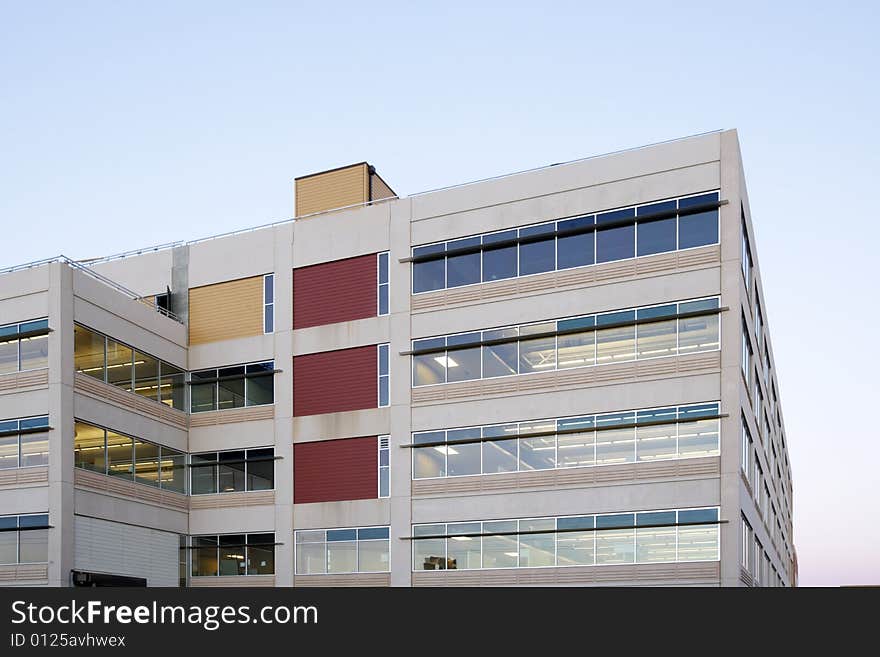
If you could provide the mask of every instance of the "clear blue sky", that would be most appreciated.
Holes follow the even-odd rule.
[[[292,177],[360,160],[373,162],[400,195],[720,128],[739,128],[794,472],[796,540],[803,584],[880,583],[880,521],[877,471],[880,431],[858,414],[877,403],[878,250],[880,222],[862,200],[876,186],[879,172],[877,2],[571,3],[427,3],[32,2],[0,1],[0,215],[5,239],[0,245],[0,267],[62,253],[78,259],[244,227],[292,216]]]

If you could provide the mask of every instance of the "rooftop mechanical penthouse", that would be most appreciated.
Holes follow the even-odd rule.
[[[795,586],[798,567],[792,537],[792,478],[751,215],[736,131],[722,131],[399,198],[370,164],[362,163],[295,179],[295,219],[230,234],[85,261],[59,257],[0,271],[0,582],[11,585],[282,586],[589,585]]]

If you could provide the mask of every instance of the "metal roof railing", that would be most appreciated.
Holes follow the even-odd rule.
[[[178,323],[182,323],[180,319],[172,312],[156,306],[141,295],[100,274],[89,267],[62,254],[54,257],[17,265],[0,270],[0,274],[4,274],[31,269],[57,262],[65,264],[85,274],[131,299],[143,304]]]

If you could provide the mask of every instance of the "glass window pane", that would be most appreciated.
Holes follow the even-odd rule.
[[[638,255],[641,256],[676,250],[676,219],[675,215],[676,201],[668,201],[639,207],[637,213],[640,217],[672,211],[674,215],[667,219],[647,221],[639,221],[637,227]]]
[[[519,340],[519,374],[534,372],[551,371],[556,367],[556,336]],[[520,334],[525,335],[551,332],[555,332],[556,327],[554,322],[532,325],[520,327]]]
[[[518,462],[517,455],[517,438],[501,440],[489,441],[482,443],[482,466],[484,474],[517,471]],[[517,434],[517,425],[504,425],[495,427],[484,427],[483,432],[484,437],[508,436]]]
[[[217,459],[217,453],[210,453],[203,455],[192,455],[191,460],[191,494],[212,494],[218,492],[217,477],[217,467],[214,463]],[[198,464],[213,463],[210,465],[200,465]]]
[[[74,443],[75,457],[75,466],[104,474],[106,470],[105,441],[105,433],[103,429],[81,422],[76,422]]]
[[[185,493],[185,455],[169,448],[162,447],[160,468],[161,486],[164,489],[183,494]]]
[[[443,445],[439,445],[413,449],[413,478],[417,479],[438,477],[442,477],[446,476],[446,454],[447,448]],[[441,441],[443,437],[443,432],[437,432]]]
[[[519,535],[519,567],[546,567],[555,565],[555,546],[556,542],[555,527],[555,519],[549,517],[548,519],[526,520],[521,520],[519,524],[519,532],[527,532],[543,530],[549,530],[548,533],[530,534],[526,533]]]
[[[526,275],[552,271],[556,269],[555,257],[556,248],[555,237],[552,236],[538,241],[519,243],[519,275]],[[519,233],[521,239],[554,232],[555,227],[553,223],[545,225],[529,227],[520,229]]]
[[[93,377],[101,381],[105,379],[104,365],[105,357],[105,337],[76,324],[75,329],[75,367],[76,371]],[[0,343],[0,372],[3,367],[3,347]]]
[[[501,536],[497,535],[491,535],[492,532],[518,532],[517,521],[496,521],[483,523],[483,534],[491,534],[483,536],[483,568],[512,568],[517,567],[519,551],[518,537],[514,534]]]
[[[48,529],[32,530],[19,532],[19,563],[43,563],[48,562]]]
[[[654,461],[675,458],[677,454],[676,424],[662,424],[653,426],[641,426],[636,428],[637,440],[637,453],[639,461]],[[675,414],[675,409],[668,409],[673,418]],[[654,416],[648,416],[650,421],[654,420]],[[640,412],[639,419],[643,419]]]
[[[326,573],[326,542],[303,542],[296,545],[296,574],[321,574]]]
[[[5,374],[19,371],[19,339],[14,339],[0,342],[0,374]]]
[[[554,420],[539,422],[521,423],[519,427],[519,434],[552,432],[550,435],[519,439],[519,450],[520,470],[536,470],[551,469],[556,467],[556,438],[555,434],[556,424]]]
[[[717,419],[683,423],[679,425],[679,454],[683,457],[710,456],[719,455],[719,429],[721,422]]]
[[[413,570],[445,570],[447,565],[446,554],[446,539],[418,539],[413,541]],[[445,532],[445,527],[441,524],[434,533],[441,534]]]
[[[191,376],[192,385],[190,386],[191,408],[192,413],[215,410],[217,407],[217,385],[215,382],[205,383],[196,383],[201,380],[212,379],[216,379],[217,375],[217,370],[210,370],[201,372],[193,372]]]
[[[240,492],[245,491],[245,465],[244,461],[245,453],[242,451],[232,451],[230,452],[220,452],[219,457],[220,463],[218,467],[218,484],[220,492]]]
[[[516,342],[507,342],[498,344],[487,345],[482,348],[482,364],[483,378],[491,378],[518,374],[518,346]],[[515,338],[518,334],[518,328],[502,329],[482,332],[483,341],[504,340],[510,338]]]
[[[25,338],[20,339],[20,346],[21,370],[30,370],[48,367],[48,336],[43,335]]]
[[[679,248],[683,249],[718,243],[718,208],[707,211],[685,215],[679,214]],[[679,199],[678,203],[680,211],[701,205],[718,201],[718,192],[685,199]]]
[[[264,306],[264,333],[272,333],[274,330],[274,304]]]
[[[636,561],[640,563],[663,562],[671,562],[676,560],[676,527],[640,528],[636,529]]]
[[[479,441],[474,443],[456,444],[446,446],[448,470],[448,476],[454,476],[477,475],[481,473],[481,445]],[[472,439],[481,437],[480,427],[471,429],[451,430],[447,432],[447,439],[451,441]]]
[[[612,429],[596,432],[596,464],[601,465],[626,463],[635,461],[635,429],[630,427],[625,429]],[[602,427],[604,419],[614,419],[616,423],[623,423],[632,422],[635,417],[631,414],[614,414],[616,415],[597,416],[597,424]]]
[[[378,307],[378,313],[380,316],[389,314],[389,286],[384,284],[379,286],[378,291],[379,302]]]
[[[634,529],[625,530],[605,530],[596,532],[596,564],[605,564],[635,563]]]
[[[595,532],[589,531],[587,532],[565,532],[557,534],[557,557],[559,566],[592,565],[595,561],[594,538]]]
[[[127,391],[132,391],[133,361],[133,350],[125,345],[108,338],[107,341],[107,382],[117,386]]]
[[[133,479],[133,439],[108,430],[107,437],[108,472],[111,476],[115,476],[129,479]]]
[[[447,257],[447,288],[456,287],[480,282],[481,255],[479,250],[472,253]],[[478,236],[454,241],[446,243],[449,250],[473,247],[479,248],[482,239]]]
[[[378,284],[385,284],[389,282],[389,252],[382,252],[378,254]]]
[[[499,248],[491,248],[490,244],[509,240],[516,239],[516,229],[485,236],[483,238],[484,249],[482,253],[482,278],[483,282],[509,278],[517,276],[517,246],[513,245]]]
[[[358,572],[388,572],[390,569],[390,559],[389,542],[386,538],[385,540],[363,540],[358,542]]]
[[[669,356],[677,353],[677,320],[670,320],[636,325],[638,358],[643,359]]]
[[[582,467],[595,465],[595,433],[591,431],[578,432],[580,433],[561,434],[557,436],[558,461],[559,467]],[[557,421],[557,430],[562,431],[573,429],[588,428],[593,426],[593,419],[589,418],[561,420]]]
[[[480,379],[481,370],[481,348],[477,347],[452,350],[446,352],[445,362],[447,366],[447,382],[453,382]],[[447,337],[447,345],[451,347],[457,345],[475,343],[480,341],[480,333],[473,333]]]
[[[18,562],[18,532],[13,531],[0,532],[0,564],[14,564]],[[12,517],[0,517],[0,527],[4,527],[11,519],[12,522],[11,527],[16,527],[17,521],[13,515]]]
[[[328,542],[327,544],[328,564],[328,573],[350,573],[357,572],[357,541],[340,541]]]
[[[600,329],[596,330],[596,361],[598,365],[635,360],[635,325],[614,328]]]
[[[161,382],[160,387],[161,401],[167,405],[179,410],[185,410],[185,391],[186,387],[185,383],[184,372],[180,369],[163,362],[161,364]]]
[[[274,488],[274,469],[273,450],[252,450],[248,452],[247,473],[247,490],[251,491],[256,490],[270,490]],[[255,458],[267,460],[251,460]]]
[[[479,569],[481,565],[481,536],[470,536],[466,534],[481,534],[481,522],[471,522],[469,523],[447,524],[447,533],[451,535],[447,542],[448,569]]]
[[[678,527],[678,561],[710,561],[719,559],[719,529],[717,525]]]
[[[714,350],[719,348],[719,315],[709,315],[697,317],[678,319],[679,333],[679,353],[683,354]]]
[[[413,292],[417,293],[445,288],[445,258],[441,257],[439,259],[413,263]],[[413,249],[413,257],[417,257],[430,254],[442,253],[445,249],[444,243]]]
[[[586,233],[557,238],[557,257],[558,261],[557,268],[562,269],[594,264],[594,248],[595,232]],[[587,216],[557,222],[557,230],[561,232],[569,230],[573,230],[594,224],[594,216]]]
[[[143,483],[155,486],[159,486],[159,446],[138,440],[134,440],[134,446],[136,463],[135,468],[135,480],[140,483]]]
[[[597,228],[596,235],[596,246],[597,250],[596,259],[598,263],[607,262],[634,257],[635,245],[635,224],[613,228]],[[635,213],[634,209],[626,209],[596,215],[597,225],[634,217]]]
[[[192,547],[191,570],[193,576],[215,576],[218,574],[217,541],[216,537],[211,536],[209,537],[193,537],[192,542]]]
[[[19,459],[19,434],[12,434],[14,435],[0,436],[0,469],[9,469],[18,467]]]
[[[447,356],[445,351],[444,351],[413,356],[413,387],[433,384],[446,383]],[[453,362],[456,362],[453,355]]]
[[[566,334],[557,336],[558,348],[558,368],[563,369],[595,365],[595,331],[580,333]]]
[[[39,466],[48,464],[49,450],[48,437],[48,433],[21,434],[20,441],[20,447],[21,451],[20,460],[20,467]]]
[[[151,356],[139,352],[135,352],[134,360],[135,392],[140,395],[156,401],[158,401],[159,387],[159,362]]]
[[[245,397],[244,392],[245,384],[244,377],[245,369],[242,365],[238,367],[225,368],[218,370],[218,377],[221,379],[218,383],[218,410],[222,410],[234,408],[240,408],[245,406]]]
[[[219,558],[219,576],[242,575],[246,574],[245,545],[245,535],[226,535],[218,537],[220,541]]]
[[[248,536],[247,555],[247,575],[253,575],[274,574],[275,557],[274,534],[253,534]]]
[[[274,404],[274,378],[271,374],[266,376],[250,377],[246,379],[246,406]]]

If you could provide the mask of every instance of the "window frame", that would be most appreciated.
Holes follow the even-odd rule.
[[[383,573],[391,573],[391,536],[390,525],[370,525],[366,526],[341,527],[306,529],[294,529],[294,565],[293,569],[294,577],[307,577],[327,575],[349,575]],[[336,571],[330,572],[328,562],[329,552],[328,545],[333,542],[327,540],[327,531],[355,531],[355,540],[356,570],[350,571]],[[388,570],[360,570],[360,543],[364,542],[371,543],[386,542],[388,547]],[[298,572],[300,545],[324,545],[324,567],[321,573],[308,573]],[[360,531],[371,529],[386,529],[388,534],[388,538],[370,539],[360,539]],[[298,535],[304,533],[313,533],[316,532],[324,532],[324,541],[298,541]]]
[[[275,369],[275,359],[248,362],[219,367],[187,371],[186,376],[188,407],[188,414],[193,415],[201,413],[227,411],[265,406],[275,406],[275,396],[274,375],[280,371]],[[249,404],[248,385],[248,379],[272,377],[273,400],[271,403],[259,404]],[[241,406],[234,406],[230,408],[219,408],[221,377],[223,381],[238,381],[239,377],[243,382],[243,392],[242,397],[245,403]],[[211,385],[213,390],[213,408],[195,411],[192,408],[192,389],[193,385],[198,386]],[[241,368],[245,371],[241,375],[227,378],[219,376],[219,371],[233,368]],[[271,364],[271,369],[263,372],[248,373],[247,368],[253,366],[263,366]],[[193,380],[193,375],[200,375],[214,372],[214,376],[208,378],[203,381]]]
[[[381,408],[390,407],[391,403],[390,370],[390,343],[381,343],[377,345],[377,408]],[[385,403],[382,403],[383,391],[383,384],[385,389],[386,395]],[[383,358],[385,367],[386,373],[382,375],[383,365]]]
[[[1,375],[0,376],[11,374],[37,371],[49,368],[48,341],[48,336],[53,330],[49,325],[49,321],[48,317],[44,317],[20,322],[13,322],[8,324],[0,325],[0,330],[15,327],[16,331],[8,336],[0,336],[0,342],[16,342],[16,369]],[[22,368],[22,340],[43,337],[47,339],[46,352],[46,364],[40,367],[34,367]],[[46,325],[38,328],[22,331],[20,327],[38,323]],[[26,337],[21,337],[23,333]]]
[[[390,498],[390,435],[386,434],[377,436],[377,498],[380,499]],[[387,465],[382,465],[382,459],[383,451],[387,458]],[[386,493],[382,495],[382,488],[383,478],[385,482]]]
[[[231,532],[219,534],[195,534],[188,536],[188,547],[189,553],[187,561],[187,573],[190,578],[233,577],[277,576],[277,557],[275,548],[278,544],[276,538],[276,531]],[[220,541],[221,537],[244,535],[244,543],[240,546],[225,546],[229,547],[240,547],[243,551],[244,557],[245,573],[227,574],[222,574],[220,568],[220,550],[224,547]],[[208,550],[210,546],[196,547],[192,546],[192,539],[212,539],[216,540],[215,548],[217,556],[217,575],[193,575],[192,570],[192,561],[194,550]],[[258,548],[272,547],[273,561],[272,573],[248,573],[249,550],[252,547]],[[261,535],[272,534],[272,543],[249,543],[250,536]]]
[[[236,448],[216,451],[187,453],[186,466],[189,472],[187,479],[187,485],[190,497],[199,497],[209,495],[225,495],[247,493],[272,492],[276,490],[276,478],[275,463],[279,458],[275,453],[275,445],[258,447]],[[223,464],[219,455],[230,452],[244,452],[244,458],[240,461],[230,461],[226,463],[239,463],[243,465],[242,475],[244,483],[244,490],[221,491],[220,487],[219,466]],[[248,463],[272,461],[272,488],[249,489]],[[215,491],[208,493],[193,493],[192,478],[195,470],[200,468],[213,468]],[[265,458],[248,459],[248,454],[253,451],[273,450],[271,459]],[[193,465],[191,457],[204,457],[214,455],[213,462]]]
[[[377,316],[386,316],[390,314],[390,252],[388,250],[377,253]],[[382,307],[383,291],[386,302],[386,312],[382,313]],[[382,278],[383,260],[384,262],[386,283],[381,283]]]
[[[275,286],[274,272],[263,275],[263,302],[262,307],[263,313],[262,317],[263,335],[274,334],[275,324]],[[267,331],[267,311],[270,307],[272,311],[272,327]],[[267,297],[267,284],[271,281],[272,295],[271,302]]]
[[[49,538],[48,531],[53,528],[49,523],[49,511],[39,513],[1,514],[0,518],[15,518],[15,528],[7,528],[1,533],[8,534],[16,533],[16,559],[12,562],[0,562],[0,566],[26,565],[35,564],[48,564],[51,559],[49,557]],[[22,532],[29,532],[32,531],[46,531],[46,547],[47,557],[46,561],[21,561],[21,536]],[[32,517],[45,517],[46,520],[45,525],[41,525],[32,527],[21,527],[21,518],[30,518]]]

